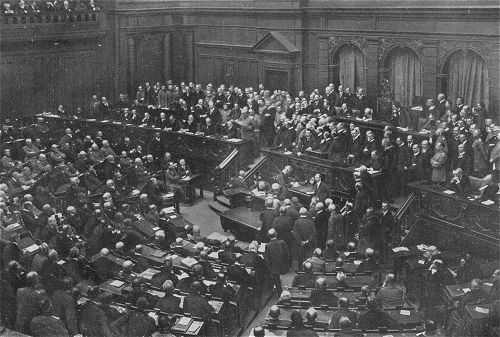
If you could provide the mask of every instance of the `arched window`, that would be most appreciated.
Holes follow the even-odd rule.
[[[422,66],[419,56],[411,49],[407,47],[397,47],[391,50],[385,61],[384,66],[386,70],[385,75],[386,79],[388,79],[395,101],[399,101],[403,107],[409,107],[420,103],[423,95],[423,89]]]
[[[355,92],[357,87],[361,87],[366,88],[365,59],[363,52],[356,46],[352,44],[346,44],[341,46],[330,59],[329,76],[330,81],[337,85],[341,84],[345,87],[351,88],[351,92]]]
[[[488,107],[489,99],[489,82],[488,69],[484,61],[476,52],[467,49],[457,51],[451,54],[446,61],[443,67],[443,76],[441,82],[441,88],[447,95],[450,99],[454,100],[458,97],[464,97],[465,103],[475,105],[480,102],[484,102]]]

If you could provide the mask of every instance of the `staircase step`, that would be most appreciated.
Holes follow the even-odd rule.
[[[209,204],[210,209],[217,213],[221,213],[226,211],[230,209],[231,208],[227,207],[219,202],[215,201],[210,201]]]

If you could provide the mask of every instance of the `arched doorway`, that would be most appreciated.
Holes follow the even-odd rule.
[[[393,95],[395,101],[399,101],[403,107],[408,107],[421,104],[423,92],[423,82],[421,61],[418,55],[411,49],[407,47],[396,47],[390,51],[386,58],[384,63],[385,73],[385,77],[389,82]]]
[[[349,87],[353,93],[359,87],[366,88],[366,75],[365,58],[363,52],[356,46],[352,44],[345,44],[337,49],[334,54],[330,56],[329,75],[329,81],[337,85],[342,84],[345,88]]]
[[[459,50],[451,54],[446,61],[443,66],[442,72],[444,75],[441,80],[441,90],[447,94],[447,97],[455,101],[457,97],[464,97],[465,104],[471,105],[475,105],[480,102],[485,102],[487,107],[489,103],[489,80],[488,67],[480,55],[468,48],[463,50]]]

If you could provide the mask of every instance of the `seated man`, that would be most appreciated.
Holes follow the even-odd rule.
[[[379,298],[369,298],[367,303],[368,311],[364,312],[359,315],[358,323],[359,329],[378,329],[379,327],[383,327],[395,329],[399,328],[399,324],[388,314],[382,310],[382,304]]]
[[[161,298],[156,302],[155,307],[156,308],[160,309],[161,312],[176,314],[180,312],[180,305],[181,299],[173,295],[174,288],[174,284],[171,280],[167,280],[163,283],[162,288],[165,293],[165,297]]]
[[[454,190],[457,194],[459,194],[463,196],[467,196],[470,194],[472,187],[468,176],[464,175],[462,169],[458,168],[453,170],[453,174],[454,176],[451,181],[450,184],[450,188]]]
[[[192,292],[184,298],[184,302],[183,309],[185,313],[190,313],[194,317],[199,317],[205,320],[209,319],[211,315],[214,311],[214,308],[210,304],[207,299],[201,296],[202,289],[200,281],[194,281],[191,286]]]
[[[176,274],[173,272],[172,267],[172,258],[169,254],[165,259],[164,265],[163,265],[161,270],[160,273],[155,274],[151,279],[151,285],[155,287],[159,288],[163,286],[167,280],[173,283],[174,287],[176,286],[178,282],[178,278]]]
[[[366,259],[362,261],[360,265],[358,267],[357,272],[372,272],[377,271],[381,268],[380,267],[377,262],[374,255],[374,250],[371,248],[367,248],[365,252],[365,255]]]
[[[354,323],[347,317],[344,316],[339,319],[338,324],[340,328],[340,332],[336,332],[333,337],[362,337],[365,335],[360,331],[355,331],[351,330],[355,327],[355,323]]]
[[[304,273],[298,274],[294,277],[292,284],[293,287],[300,287],[313,288],[315,285],[316,280],[316,276],[313,273],[313,266],[311,262],[305,262],[303,265],[303,269]]]
[[[404,291],[395,285],[395,278],[394,274],[387,274],[384,282],[382,286],[377,295],[381,302],[384,307],[391,307],[402,306],[405,304]]]
[[[355,325],[357,321],[357,315],[356,311],[349,310],[349,301],[346,297],[341,297],[338,301],[338,310],[334,312],[332,319],[331,319],[329,328],[332,329],[336,329],[340,328],[339,321],[342,317],[346,317]]]
[[[277,305],[273,305],[269,310],[268,317],[266,320],[267,325],[269,325],[276,328],[277,327],[289,327],[290,325],[289,321],[280,319],[280,313],[281,315],[280,309]]]
[[[229,302],[235,296],[235,292],[233,288],[227,283],[225,274],[221,273],[220,272],[217,276],[217,280],[215,284],[211,284],[209,287],[208,292],[212,295],[219,298],[223,299],[224,301]]]
[[[312,271],[315,272],[325,272],[326,264],[325,260],[321,258],[322,254],[322,250],[320,248],[316,248],[313,252],[312,257],[308,258],[305,262],[308,262],[312,264]]]
[[[315,289],[312,293],[310,299],[311,305],[317,307],[317,306],[326,305],[332,307],[336,305],[338,301],[338,298],[333,292],[326,289],[326,281],[324,277],[319,277],[316,281]]]
[[[155,321],[153,318],[149,317],[146,311],[150,306],[148,300],[144,297],[139,297],[135,303],[138,309],[133,309],[124,314],[111,324],[111,330],[115,335],[140,336],[151,336],[156,329]]]

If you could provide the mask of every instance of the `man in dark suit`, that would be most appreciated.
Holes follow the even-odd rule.
[[[205,122],[201,127],[201,132],[206,136],[211,136],[217,134],[218,129],[217,131],[218,126],[215,124],[211,118],[207,117],[205,120]]]
[[[80,314],[80,332],[85,336],[113,336],[110,326],[110,321],[114,318],[110,318],[106,313],[108,308],[105,304],[98,302],[99,292],[99,287],[90,287],[87,294],[89,300],[84,304]]]
[[[389,122],[395,126],[396,127],[400,127],[404,128],[408,127],[408,119],[407,112],[403,110],[399,102],[395,101],[392,106],[392,114],[391,118]]]
[[[274,204],[272,199],[266,199],[265,202],[266,210],[261,213],[259,218],[260,218],[261,223],[260,234],[260,241],[263,242],[267,242],[269,238],[267,237],[267,233],[270,228],[272,228],[273,222],[275,218],[279,215],[278,211],[274,208]]]
[[[219,273],[217,276],[217,280],[215,284],[211,284],[209,287],[208,292],[212,295],[216,297],[220,298],[227,302],[234,298],[235,294],[236,294],[233,288],[227,283],[226,279],[226,275],[223,273]]]
[[[57,336],[69,336],[74,334],[68,332],[62,320],[57,317],[52,315],[51,308],[51,304],[49,298],[43,298],[36,304],[34,310],[40,314],[33,318],[30,323],[30,327],[31,335],[36,336],[42,337]]]
[[[277,240],[277,234],[276,230],[271,228],[268,232],[270,242],[266,244],[264,255],[265,260],[268,262],[269,269],[275,290],[277,294],[281,294],[282,290],[280,275],[286,274],[290,267],[291,262],[288,248],[284,240]]]
[[[395,244],[398,237],[398,232],[397,227],[396,220],[389,208],[388,202],[382,202],[380,224],[382,232],[382,241],[383,245],[382,250],[382,256],[385,262],[387,261],[390,250]]]
[[[180,312],[180,305],[181,299],[173,295],[174,288],[174,284],[171,280],[167,280],[163,283],[162,288],[165,293],[165,296],[157,301],[154,308],[159,308],[161,312],[176,314]]]
[[[151,279],[151,280],[150,284],[155,287],[157,288],[161,288],[165,283],[165,281],[169,280],[173,283],[174,287],[176,286],[178,282],[178,278],[172,269],[172,260],[170,256],[167,256],[163,265],[160,272],[155,274]]]
[[[382,304],[379,298],[370,298],[367,303],[368,311],[361,313],[358,320],[358,324],[359,328],[364,329],[377,329],[380,327],[394,328],[399,328],[399,324],[388,314],[382,310]]]
[[[111,328],[115,335],[140,336],[151,336],[156,329],[155,320],[151,318],[145,310],[150,307],[148,300],[144,297],[139,297],[136,302],[137,309],[133,309],[124,314],[111,324]]]
[[[306,261],[303,265],[303,269],[304,273],[297,274],[294,278],[292,284],[293,287],[302,287],[311,288],[315,287],[315,284],[317,276],[313,274],[313,267],[311,263]]]
[[[148,153],[153,155],[155,161],[160,160],[162,157],[164,153],[164,146],[161,140],[160,134],[159,132],[155,132],[153,137],[150,141],[148,145]]]
[[[348,317],[343,316],[339,318],[338,324],[340,328],[340,332],[336,332],[333,337],[362,337],[364,336],[363,332],[359,331],[352,331],[353,327],[355,327],[355,323],[351,321]]]
[[[463,196],[468,196],[471,192],[472,187],[471,186],[470,180],[468,176],[464,174],[463,170],[461,168],[457,168],[453,170],[453,174],[454,176],[450,183],[450,186],[454,191]]]
[[[73,336],[79,333],[78,324],[78,319],[76,307],[76,303],[74,300],[72,292],[74,285],[74,280],[70,277],[65,277],[63,280],[63,289],[59,289],[55,291],[52,296],[53,309],[52,312],[55,316],[59,317],[69,332],[71,336]]]
[[[315,192],[314,196],[318,197],[319,201],[324,202],[329,196],[330,192],[328,187],[324,181],[324,174],[318,173],[316,173],[314,177],[315,185],[314,183]]]
[[[308,218],[307,217],[307,208],[302,207],[299,212],[299,219],[296,220],[293,226],[293,236],[294,236],[297,249],[296,248],[296,253],[298,265],[299,270],[302,269],[302,264],[306,257],[309,257],[312,253],[313,248],[315,247],[316,241],[316,228],[313,220]]]
[[[468,176],[473,170],[473,157],[471,153],[472,151],[471,149],[470,152],[466,152],[466,148],[464,144],[460,144],[457,146],[458,152],[453,162],[453,168],[456,169],[460,168],[462,171],[464,175]]]
[[[324,250],[327,237],[328,233],[328,224],[329,214],[324,208],[323,202],[318,202],[315,207],[316,213],[314,220],[315,225],[316,229],[316,246]]]
[[[311,306],[318,307],[322,305],[326,305],[330,307],[337,305],[338,301],[338,297],[331,291],[326,289],[326,281],[324,277],[320,277],[316,280],[315,289],[311,294],[310,300]]]
[[[277,234],[277,240],[284,240],[290,250],[294,242],[293,241],[292,228],[293,224],[293,220],[286,215],[287,208],[284,206],[279,207],[279,215],[273,221],[272,227],[276,230]]]
[[[368,102],[367,98],[364,93],[364,89],[362,88],[358,88],[357,93],[357,94],[354,99],[354,108],[362,113],[364,112],[367,107],[368,109]]]
[[[34,272],[29,272],[26,276],[26,287],[17,290],[17,315],[16,326],[15,330],[19,332],[27,334],[31,334],[29,326],[32,319],[36,316],[37,312],[37,304],[45,297],[36,289],[40,285],[38,273]]]
[[[185,313],[190,313],[196,317],[200,317],[204,320],[208,319],[214,311],[214,308],[210,304],[207,299],[201,296],[201,283],[198,281],[194,281],[191,286],[192,292],[184,298],[184,302],[183,309]]]
[[[346,317],[355,325],[357,321],[357,314],[355,311],[349,310],[349,302],[348,298],[344,297],[340,297],[338,301],[338,310],[334,313],[330,322],[330,324],[329,328],[332,329],[338,329],[340,326],[339,319],[340,321],[341,317]]]
[[[408,172],[407,181],[408,183],[422,180],[424,178],[423,171],[423,156],[421,153],[420,148],[418,144],[413,144],[412,148],[412,152],[409,165]]]

